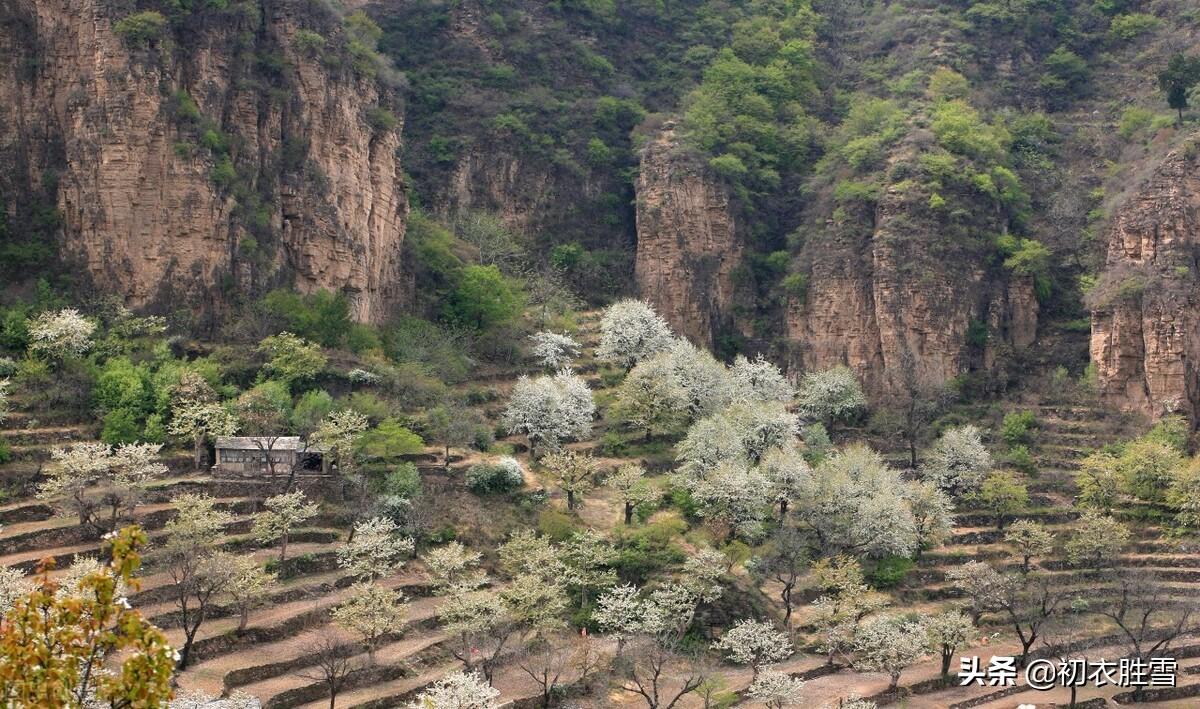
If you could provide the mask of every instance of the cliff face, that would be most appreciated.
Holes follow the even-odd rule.
[[[808,283],[804,298],[793,298],[786,315],[786,330],[793,366],[803,371],[821,370],[843,364],[855,371],[870,396],[877,399],[915,385],[940,384],[973,369],[991,369],[1003,351],[1027,347],[1036,337],[1038,305],[1031,279],[1011,277],[984,267],[988,260],[984,242],[930,237],[942,231],[922,205],[929,199],[894,186],[883,193],[875,206],[863,205],[828,221],[819,242],[807,243],[801,255],[808,268]]]
[[[370,126],[368,111],[389,100],[376,81],[295,51],[295,33],[304,27],[328,35],[337,31],[313,26],[310,5],[283,0],[240,6],[243,11],[198,17],[180,30],[133,47],[113,29],[124,14],[102,0],[2,0],[0,12],[0,147],[6,164],[17,167],[0,187],[10,200],[48,173],[57,175],[56,201],[62,217],[61,253],[95,288],[123,294],[130,306],[218,313],[241,296],[279,285],[293,285],[303,292],[323,288],[347,292],[357,320],[380,321],[404,294],[400,256],[408,204],[398,162],[399,126]]]
[[[1194,421],[1200,410],[1200,370],[1195,363],[1200,354],[1200,277],[1197,270],[1200,259],[1200,152],[1194,139],[1189,147],[1170,154],[1143,187],[1118,211],[1108,230],[1107,270],[1092,294],[1091,354],[1102,396],[1113,406],[1154,416],[1173,411],[1188,413]]]
[[[672,124],[667,124],[664,130],[643,149],[637,185],[637,246],[635,272],[638,291],[680,333],[697,343],[711,346],[717,333],[730,323],[734,292],[733,271],[742,261],[744,246],[737,232],[729,192],[708,169],[704,162],[679,152]]]

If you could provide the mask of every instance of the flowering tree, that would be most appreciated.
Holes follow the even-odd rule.
[[[909,504],[904,497],[905,486],[900,474],[885,464],[879,454],[859,444],[848,448],[822,462],[814,474],[804,479],[796,504],[794,516],[802,528],[810,533],[817,556],[829,556],[843,552],[856,553],[911,555],[917,544],[916,526]]]
[[[949,611],[927,617],[923,624],[927,651],[941,655],[941,676],[948,676],[952,660],[957,650],[971,642],[975,634],[975,630],[970,618],[958,611]]]
[[[947,576],[953,586],[962,592],[968,599],[967,608],[973,624],[978,627],[983,614],[1001,609],[1012,584],[1011,580],[998,572],[985,562],[972,560],[963,565],[949,570]]]
[[[280,561],[285,561],[289,537],[291,530],[316,516],[319,504],[307,502],[305,494],[301,489],[295,491],[267,498],[264,502],[265,511],[255,517],[252,533],[257,540],[264,543],[280,540]]]
[[[545,537],[539,537],[532,529],[524,529],[513,533],[509,539],[498,550],[501,570],[513,577],[524,575],[541,575],[548,580],[558,580],[565,572],[565,566],[560,557],[560,550]]]
[[[515,384],[508,404],[502,416],[502,423],[509,432],[527,435],[532,456],[539,445],[555,450],[563,440],[580,440],[590,435],[595,411],[592,393],[583,379],[564,370],[553,377],[543,376],[532,379],[523,376]]]
[[[34,587],[33,581],[25,576],[20,570],[6,566],[0,566],[0,617],[6,614],[16,601],[29,593]]]
[[[429,689],[419,694],[415,700],[407,705],[408,709],[495,709],[499,706],[498,701],[500,691],[494,688],[476,673],[453,672],[434,683]]]
[[[194,464],[196,469],[200,471],[205,459],[205,445],[211,438],[233,435],[239,429],[240,424],[232,413],[218,402],[186,398],[178,399],[173,406],[171,422],[168,427],[168,433],[189,439],[193,442]]]
[[[770,482],[760,470],[737,460],[724,460],[704,477],[680,478],[698,506],[700,516],[727,531],[727,538],[739,535],[751,540],[757,539],[762,533],[763,525],[770,513],[772,487]]]
[[[299,381],[312,379],[324,369],[327,361],[319,346],[289,332],[283,332],[277,335],[264,338],[257,349],[269,359],[263,367],[271,376],[289,384]]]
[[[761,354],[752,361],[739,354],[729,371],[730,385],[730,394],[735,400],[782,403],[786,404],[792,401],[796,393],[794,388],[775,365],[763,358]]]
[[[740,460],[756,466],[770,449],[792,445],[799,427],[799,419],[778,403],[734,403],[720,412],[701,419],[690,427],[685,437],[676,448],[682,471],[692,475],[702,475],[723,460]]]
[[[941,543],[949,537],[952,530],[954,516],[953,511],[953,501],[935,485],[926,481],[908,481],[905,497],[913,518],[916,537],[915,553],[918,559],[924,549]]]
[[[1053,533],[1037,522],[1030,520],[1019,520],[1010,526],[1004,537],[1004,541],[1015,549],[1016,554],[1022,561],[1021,573],[1028,573],[1030,569],[1030,563],[1033,558],[1047,555],[1053,550],[1054,542],[1054,537]]]
[[[441,594],[454,587],[478,588],[486,583],[488,577],[477,568],[482,557],[479,552],[468,551],[460,542],[452,541],[440,547],[434,548],[420,558],[425,564],[434,589]]]
[[[800,450],[793,446],[771,448],[763,457],[759,468],[769,482],[773,499],[779,506],[781,520],[786,516],[789,503],[794,499],[810,484],[807,480],[813,475],[812,470]]]
[[[787,633],[777,630],[770,622],[745,619],[736,624],[718,640],[714,642],[712,647],[722,652],[734,663],[750,665],[756,681],[763,666],[781,661],[791,655],[794,651],[793,644]]]
[[[926,649],[924,628],[920,622],[907,620],[897,617],[879,617],[869,621],[859,628],[854,639],[855,658],[854,665],[859,671],[888,673],[890,679],[889,690],[895,690],[903,670],[924,656]]]
[[[123,585],[135,589],[139,583],[132,577],[141,564],[137,549],[146,543],[146,535],[137,527],[126,528],[111,536],[112,562],[79,579],[76,593],[60,595],[58,584],[48,576],[53,563],[42,566],[30,592],[15,599],[4,617],[0,637],[0,705],[18,707],[49,707],[84,706],[97,699],[115,707],[149,707],[165,705],[172,693],[171,677],[175,656],[163,633],[140,616],[116,590]]]
[[[368,427],[368,418],[362,414],[349,409],[345,409],[333,412],[319,424],[310,437],[310,442],[322,451],[325,458],[334,458],[343,470],[351,470],[354,466],[354,451]]]
[[[667,351],[675,385],[682,391],[687,418],[692,420],[715,413],[730,403],[732,394],[732,381],[726,367],[715,359],[708,351],[697,348],[684,338],[673,341]]]
[[[805,685],[803,680],[773,668],[764,668],[757,676],[748,689],[749,695],[764,704],[770,709],[779,709],[790,706],[801,706],[805,704],[801,694]]]
[[[178,514],[165,525],[166,540],[162,552],[171,579],[173,596],[179,611],[179,622],[186,640],[180,651],[179,665],[181,669],[187,666],[195,638],[215,600],[230,584],[227,555],[214,551],[227,524],[233,520],[228,512],[217,509],[213,498],[186,492],[172,499]]]
[[[638,505],[652,503],[660,499],[661,493],[650,481],[645,478],[645,470],[640,466],[633,463],[628,463],[621,466],[605,480],[605,484],[616,492],[618,499],[624,506],[624,525],[631,525],[634,510]]]
[[[361,579],[372,580],[386,576],[402,566],[406,557],[414,552],[415,542],[411,537],[403,538],[398,536],[399,527],[389,518],[375,517],[356,524],[351,539],[336,552],[339,565],[353,575]]]
[[[396,632],[407,618],[407,610],[402,604],[403,598],[402,594],[373,583],[368,582],[355,585],[348,599],[332,610],[333,622],[343,628],[357,633],[363,637],[368,654],[368,662],[373,665],[375,661],[374,653],[382,636],[390,632]]]
[[[122,513],[131,513],[141,499],[145,486],[152,478],[165,474],[168,468],[156,460],[160,446],[156,444],[127,444],[114,449],[103,443],[82,443],[69,448],[59,448],[51,451],[51,464],[45,467],[46,478],[38,488],[38,499],[53,500],[62,509],[78,516],[80,525],[88,526],[98,533],[114,530]],[[102,518],[101,512],[107,510],[107,520]]]
[[[0,379],[0,422],[3,422],[8,415],[10,406],[9,397],[9,389],[10,383],[8,379]]]
[[[809,373],[804,376],[798,392],[798,404],[803,415],[810,419],[819,421],[828,428],[833,421],[849,419],[866,409],[867,403],[861,386],[851,370],[843,365],[826,371]]]
[[[1082,514],[1064,548],[1068,560],[1073,564],[1093,568],[1097,568],[1112,563],[1120,554],[1131,538],[1130,528],[1110,516],[1089,509]]]
[[[668,433],[685,421],[688,402],[686,393],[674,379],[669,353],[662,352],[640,362],[629,373],[618,388],[616,398],[610,411],[612,416],[633,429],[643,431],[645,440],[649,441],[657,433]]]
[[[531,353],[541,366],[551,371],[556,371],[570,366],[573,360],[580,355],[580,345],[575,339],[566,334],[562,334],[549,331],[542,331],[528,337],[532,344]]]
[[[977,491],[992,468],[992,459],[982,441],[979,429],[971,425],[947,429],[937,440],[927,457],[921,471],[923,478],[934,484],[955,499]]]
[[[575,510],[577,503],[577,496],[591,489],[598,472],[598,466],[593,456],[587,453],[580,453],[570,450],[554,451],[544,457],[543,463],[557,486],[566,494],[568,510]]]
[[[793,594],[809,561],[809,548],[801,532],[793,527],[782,527],[775,535],[764,554],[755,558],[750,566],[751,573],[761,582],[774,581],[778,584],[780,599],[784,606],[785,614],[783,621],[785,627],[790,627],[790,621],[794,608]]]
[[[43,355],[50,359],[61,360],[81,355],[87,352],[91,346],[91,338],[96,328],[95,323],[81,315],[76,309],[67,308],[54,312],[42,312],[29,325],[29,350],[34,353]]]
[[[863,619],[887,605],[887,597],[873,590],[865,583],[861,565],[854,559],[846,555],[821,560],[813,565],[812,574],[814,586],[823,593],[813,601],[811,622],[816,627],[820,648],[827,654],[827,664],[832,665],[834,656],[849,650],[859,625]]]
[[[606,309],[601,321],[601,338],[597,353],[598,359],[614,362],[628,371],[638,362],[669,347],[674,338],[666,321],[645,302],[626,298],[614,303]]]
[[[566,585],[578,589],[580,606],[587,607],[590,591],[606,588],[615,584],[617,580],[617,573],[612,567],[617,559],[617,551],[609,541],[592,529],[576,533],[561,548],[561,557],[567,571],[563,579]]]
[[[219,562],[211,565],[222,572],[228,578],[223,587],[224,594],[239,614],[239,624],[235,632],[240,635],[244,632],[248,622],[249,614],[252,609],[269,601],[269,593],[277,581],[277,574],[268,571],[250,555],[240,556],[222,553],[219,558]]]

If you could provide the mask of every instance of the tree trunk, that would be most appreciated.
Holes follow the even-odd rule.
[[[236,632],[239,635],[243,634],[248,623],[249,607],[248,605],[244,605],[240,611],[240,621]]]
[[[627,526],[631,525],[634,508],[633,503],[626,501],[624,509],[624,524]]]
[[[917,449],[915,440],[915,436],[914,438],[909,438],[908,445],[910,457],[910,469],[917,469]]]
[[[567,502],[568,510],[575,510],[575,492],[568,490],[566,494],[567,494]]]
[[[336,696],[337,692],[331,688],[330,694],[329,709],[335,709]]]
[[[281,563],[286,560],[286,555],[289,538],[289,534],[286,530],[282,536],[281,548],[279,560]]]
[[[788,508],[788,500],[784,499],[780,501],[780,520],[785,520]]]
[[[444,452],[444,470],[448,471],[450,466],[450,445],[446,444]]]
[[[205,455],[204,436],[196,436],[194,439],[194,465],[196,471],[200,471],[203,466]]]
[[[947,652],[943,651],[942,654],[941,677],[948,677],[951,662],[953,655],[953,651]]]

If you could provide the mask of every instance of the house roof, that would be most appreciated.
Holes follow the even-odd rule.
[[[264,450],[269,449],[273,451],[303,450],[304,446],[299,436],[284,436],[272,437],[268,436],[250,437],[223,436],[216,439],[215,448],[229,450]]]

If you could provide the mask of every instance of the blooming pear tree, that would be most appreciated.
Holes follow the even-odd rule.
[[[193,447],[194,468],[199,471],[204,464],[206,451],[205,446],[208,441],[217,437],[234,435],[240,427],[240,423],[230,410],[218,402],[186,398],[177,400],[172,409],[171,421],[168,427],[169,434],[191,440]]]
[[[542,376],[535,378],[521,377],[514,386],[510,399],[502,417],[502,423],[509,432],[527,436],[532,456],[540,446],[555,451],[563,440],[580,440],[590,435],[595,414],[595,405],[591,391],[583,379],[569,372],[563,371],[553,376]]]
[[[114,531],[122,514],[132,513],[141,500],[146,485],[152,479],[166,474],[168,468],[156,459],[160,445],[135,443],[112,448],[102,443],[82,443],[68,448],[58,448],[51,451],[51,462],[45,469],[46,478],[38,488],[38,499],[53,501],[62,511],[77,515],[80,525],[90,527],[97,533]]]
[[[947,429],[937,440],[927,456],[921,471],[922,477],[935,485],[956,500],[978,490],[992,469],[992,458],[983,443],[979,428],[970,425]]]
[[[721,651],[727,658],[736,663],[751,666],[756,681],[763,666],[779,662],[790,656],[794,651],[793,643],[786,632],[779,631],[770,622],[745,619],[736,624],[711,646],[715,649]]]
[[[370,582],[363,582],[354,586],[349,597],[331,611],[334,623],[340,627],[354,632],[362,636],[368,653],[368,663],[375,664],[375,652],[382,637],[386,634],[399,631],[407,617],[407,611],[403,604],[403,596],[398,592]]]
[[[923,625],[926,637],[926,650],[940,656],[942,677],[948,676],[953,658],[958,649],[969,644],[975,636],[975,628],[969,617],[958,611],[951,610],[926,618]]]
[[[748,689],[749,695],[756,700],[763,703],[770,709],[781,709],[785,707],[806,705],[802,693],[806,683],[801,679],[774,668],[767,668],[760,671]]]
[[[210,497],[188,493],[184,493],[172,499],[178,514],[164,526],[166,539],[161,552],[172,582],[172,594],[179,613],[179,623],[185,638],[180,654],[179,667],[184,668],[189,664],[192,647],[199,629],[207,618],[213,604],[227,588],[230,581],[228,556],[215,550],[226,525],[232,521],[232,515],[216,507],[216,501]]]
[[[734,363],[729,370],[730,394],[735,400],[757,402],[771,402],[785,404],[791,403],[796,394],[795,389],[782,373],[777,366],[763,358],[761,354],[752,360],[740,355],[736,357]]]
[[[399,528],[393,520],[381,517],[375,517],[356,524],[351,539],[337,550],[337,559],[340,566],[352,575],[364,580],[372,580],[386,576],[403,566],[405,558],[413,553],[415,546],[414,538],[398,536]]]
[[[731,401],[733,385],[729,373],[724,365],[716,360],[708,351],[697,348],[684,338],[673,341],[667,351],[673,380],[683,394],[685,413],[690,421],[715,413],[726,407]]]
[[[954,515],[953,510],[953,501],[939,488],[928,481],[909,481],[905,495],[913,518],[916,537],[915,553],[918,558],[925,549],[939,544],[948,539],[952,531]]]
[[[219,568],[227,575],[228,579],[223,588],[224,594],[238,613],[239,623],[235,632],[240,635],[245,631],[251,610],[270,601],[269,594],[278,581],[277,574],[270,572],[250,555],[237,555],[225,554]]]
[[[319,506],[314,502],[308,502],[302,489],[270,497],[263,501],[265,511],[255,517],[252,534],[260,542],[269,543],[279,539],[280,545],[280,563],[286,559],[288,542],[291,531],[317,515]]]
[[[638,505],[654,503],[661,498],[661,493],[654,484],[645,478],[645,470],[639,465],[632,463],[628,463],[621,466],[605,480],[605,485],[613,489],[623,506],[624,524],[628,526],[632,523],[633,514],[635,509]]]
[[[500,692],[492,686],[477,673],[453,672],[433,683],[431,687],[417,696],[415,700],[407,705],[407,709],[498,709]]]
[[[850,419],[866,409],[867,401],[860,384],[850,369],[842,365],[829,370],[809,373],[804,376],[799,387],[797,403],[801,412],[807,419],[819,421],[827,428],[835,421]]]
[[[655,435],[669,433],[684,422],[688,407],[687,393],[675,382],[668,352],[663,352],[639,362],[627,375],[620,385],[610,412],[613,417],[632,429],[642,431],[647,442]]]
[[[1026,574],[1030,571],[1032,558],[1042,557],[1050,553],[1054,546],[1054,534],[1042,525],[1032,520],[1019,520],[1011,525],[1005,534],[1004,541],[1012,547],[1016,556],[1022,560],[1021,572]]]
[[[579,343],[569,335],[550,331],[541,331],[530,336],[532,356],[538,361],[539,365],[551,371],[557,371],[564,368],[570,367],[571,363],[580,355],[581,348]]]
[[[579,496],[592,488],[599,471],[598,465],[594,457],[588,453],[581,453],[570,450],[562,450],[547,454],[542,462],[554,482],[566,495],[568,510],[576,509]]]
[[[669,326],[646,302],[632,299],[625,299],[614,303],[606,309],[601,321],[601,337],[597,353],[599,359],[612,362],[628,371],[640,361],[668,348],[674,339]]]
[[[856,633],[854,643],[855,654],[854,665],[859,671],[888,673],[890,680],[888,690],[895,690],[903,670],[923,657],[926,652],[926,635],[921,622],[886,616],[873,619],[863,624]]]
[[[76,309],[68,308],[53,312],[43,312],[29,323],[29,351],[53,360],[62,360],[83,355],[91,348],[92,343],[91,339],[96,329],[95,323],[82,315]]]
[[[435,591],[441,593],[455,587],[477,588],[485,584],[487,580],[486,575],[478,569],[482,556],[479,552],[469,551],[458,541],[453,541],[431,550],[421,557],[429,575]]]

